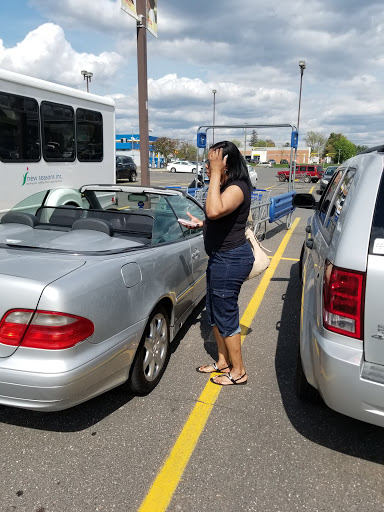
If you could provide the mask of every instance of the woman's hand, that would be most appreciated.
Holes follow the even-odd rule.
[[[224,173],[226,169],[226,164],[228,155],[223,157],[223,148],[218,148],[220,149],[210,150],[209,155],[209,162],[210,178],[217,176],[221,180]]]
[[[187,213],[187,214],[193,224],[197,224],[197,227],[201,227],[203,226],[203,220],[200,219],[192,215],[188,212]],[[196,229],[196,226],[194,226],[195,227]]]

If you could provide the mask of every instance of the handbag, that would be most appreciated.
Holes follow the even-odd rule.
[[[254,256],[255,260],[252,268],[250,273],[246,279],[246,281],[260,274],[268,268],[270,264],[270,260],[265,252],[263,251],[259,242],[255,236],[252,229],[248,226],[245,231],[245,235],[247,240],[251,246]]]

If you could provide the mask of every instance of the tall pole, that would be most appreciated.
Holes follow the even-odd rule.
[[[217,90],[214,89],[212,90],[213,94],[213,126],[215,125],[215,95],[217,91]],[[213,127],[212,133],[213,142],[212,142],[214,145],[214,129]]]
[[[141,184],[142,186],[150,186],[149,153],[148,99],[147,61],[147,42],[146,19],[146,0],[137,0],[136,5],[138,17],[137,28],[137,53],[138,75],[138,92],[139,114],[140,148]]]
[[[300,60],[302,61],[299,61],[300,73],[300,82],[299,101],[298,112],[297,131],[299,135],[300,112],[301,104],[302,82],[304,69],[306,68],[306,63],[304,60]],[[291,173],[293,170],[293,178],[292,183],[289,183],[288,188],[289,191],[294,189],[295,184],[296,170],[297,150],[297,146],[295,149],[293,162],[292,163],[293,169],[291,169]]]
[[[246,126],[244,129],[244,159],[246,159]]]

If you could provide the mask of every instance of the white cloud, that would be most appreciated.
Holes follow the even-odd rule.
[[[60,26],[47,22],[28,34],[25,39],[12,48],[5,48],[3,41],[0,41],[0,64],[2,68],[28,75],[73,86],[79,86],[82,79],[80,72],[83,68],[91,71],[101,79],[106,79],[110,74],[114,74],[123,60],[121,56],[113,52],[104,52],[97,55],[90,53],[79,53],[75,51],[65,37],[64,31]]]

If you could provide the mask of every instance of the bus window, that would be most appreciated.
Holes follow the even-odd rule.
[[[74,146],[75,134],[74,111],[72,107],[54,103],[42,101],[41,106],[42,134],[43,140],[43,156],[45,161],[75,161],[75,150]]]
[[[36,161],[40,161],[39,123],[38,106],[37,101],[31,98],[0,92],[0,160],[4,162]]]
[[[76,111],[76,131],[77,157],[79,161],[101,161],[103,158],[103,131],[102,114],[98,112],[79,108]]]

